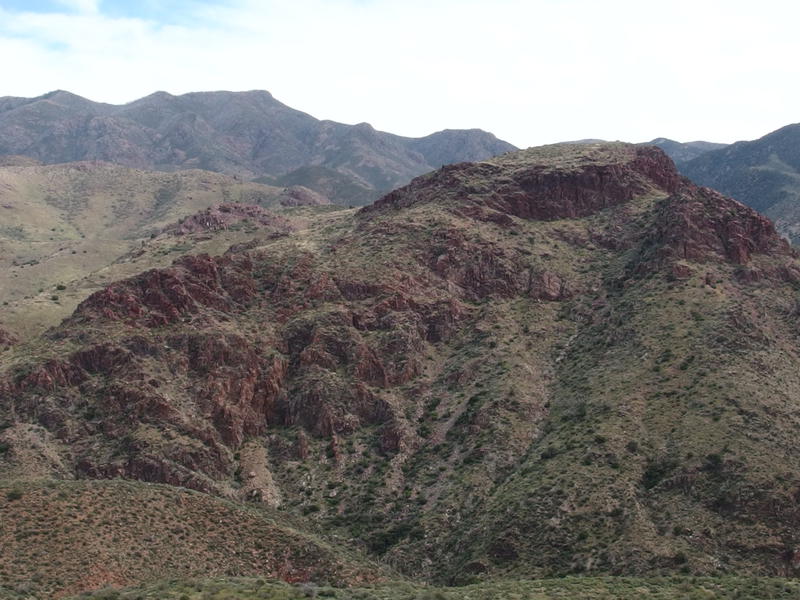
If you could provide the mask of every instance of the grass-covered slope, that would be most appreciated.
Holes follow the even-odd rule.
[[[84,481],[80,482],[0,483],[0,512],[3,518],[0,530],[0,586],[23,597],[57,597],[113,585],[120,587],[168,579],[217,576],[257,576],[277,578],[286,581],[317,581],[339,586],[385,579],[387,572],[340,547],[293,528],[279,512],[222,500],[175,487],[118,481]]]
[[[97,600],[170,599],[198,600],[204,598],[225,598],[241,600],[300,600],[311,597],[338,598],[342,600],[503,600],[514,599],[537,600],[730,600],[746,598],[750,600],[773,600],[797,598],[800,593],[799,581],[780,578],[755,578],[733,577],[718,578],[674,576],[669,578],[587,577],[569,577],[557,579],[509,581],[452,588],[440,588],[404,583],[393,583],[348,589],[336,588],[310,583],[291,585],[264,579],[228,579],[163,582],[155,585],[127,590],[107,589],[88,596]]]

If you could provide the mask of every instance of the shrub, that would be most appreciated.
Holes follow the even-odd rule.
[[[642,484],[645,489],[651,489],[657,485],[672,471],[677,467],[677,463],[674,460],[666,459],[653,461],[648,464],[642,476]]]

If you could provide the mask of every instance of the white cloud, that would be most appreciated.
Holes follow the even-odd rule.
[[[800,48],[794,31],[800,15],[800,4],[775,0],[761,2],[676,0],[660,4],[618,0],[599,3],[592,0],[408,0],[401,2],[386,0],[231,0],[225,4],[195,5],[189,19],[174,18],[171,26],[140,18],[113,18],[91,10],[95,3],[76,1],[87,10],[64,14],[0,13],[0,52],[15,59],[5,62],[0,95],[37,95],[59,87],[100,101],[123,102],[162,89],[175,93],[214,89],[268,89],[285,103],[320,117],[349,122],[368,121],[379,128],[407,135],[421,135],[446,127],[482,127],[521,146],[589,136],[639,141],[659,136],[726,141],[757,137],[784,124],[799,120],[796,102],[800,88],[794,62]]]

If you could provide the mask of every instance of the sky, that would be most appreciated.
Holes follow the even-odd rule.
[[[520,147],[589,138],[643,142],[657,137],[724,142],[757,138],[784,125],[800,121],[800,35],[800,2],[780,0],[663,0],[177,0],[0,0],[0,96],[34,97],[61,88],[99,102],[124,103],[160,90],[175,94],[193,91],[266,89],[285,104],[318,117],[348,123],[368,122],[378,129],[408,136],[421,136],[446,128],[483,128]]]

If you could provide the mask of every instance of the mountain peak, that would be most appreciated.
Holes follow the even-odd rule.
[[[674,192],[681,183],[681,178],[671,160],[659,148],[620,143],[588,143],[584,144],[555,144],[510,153],[477,163],[463,163],[443,167],[434,173],[422,176],[363,210],[366,214],[391,208],[397,209],[425,202],[445,203],[460,211],[468,206],[484,215],[486,211],[535,220],[549,220],[587,216],[653,190],[669,193]]]

